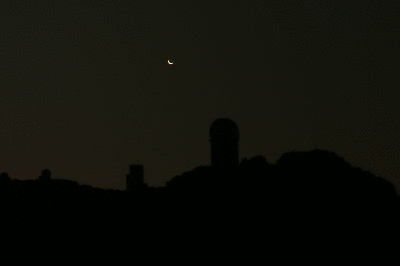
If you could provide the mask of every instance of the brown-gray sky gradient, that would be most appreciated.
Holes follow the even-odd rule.
[[[399,14],[400,4],[395,1],[237,1],[65,1],[5,1],[0,10],[0,172],[7,171],[12,179],[36,179],[44,168],[51,169],[53,178],[69,179],[101,188],[125,189],[125,177],[131,164],[143,164],[146,184],[160,186],[173,177],[200,165],[210,165],[209,125],[218,117],[227,117],[235,121],[240,130],[239,159],[263,154],[269,163],[274,163],[285,152],[293,150],[308,150],[316,147],[333,151],[354,165],[370,171],[392,182],[400,192],[400,120]],[[175,65],[167,65],[168,58]]]

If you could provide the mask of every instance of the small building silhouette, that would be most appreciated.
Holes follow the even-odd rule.
[[[126,175],[126,190],[128,191],[135,190],[144,186],[144,176],[143,165],[130,165],[130,173]]]
[[[209,132],[211,148],[211,165],[214,167],[228,167],[235,166],[239,164],[239,153],[238,149],[239,135],[239,130],[235,122],[230,119],[226,118],[219,118],[211,124]]]
[[[0,180],[3,181],[8,181],[12,179],[10,178],[8,173],[6,172],[4,172],[0,174]]]
[[[50,180],[51,178],[51,171],[48,169],[44,169],[41,174],[41,176],[39,176],[39,180]]]

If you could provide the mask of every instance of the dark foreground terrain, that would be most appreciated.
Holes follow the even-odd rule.
[[[394,186],[389,182],[368,172],[353,167],[333,153],[320,150],[286,153],[272,166],[261,155],[242,162],[239,166],[227,169],[219,169],[203,166],[173,178],[162,189],[144,186],[133,191],[103,190],[65,180],[21,180],[2,179],[0,185],[1,237],[3,245],[2,257],[44,264],[77,263],[109,263],[115,265],[130,263],[163,262],[180,262],[191,265],[198,262],[219,263],[241,262],[245,265],[271,262],[277,259],[281,262],[317,262],[321,265],[335,260],[340,261],[352,259],[356,261],[377,259],[381,262],[396,254],[395,244],[398,240],[399,210],[398,198]]]

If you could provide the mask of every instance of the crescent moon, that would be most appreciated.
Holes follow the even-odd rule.
[[[168,64],[172,65],[173,63],[174,62],[170,62],[168,59]]]

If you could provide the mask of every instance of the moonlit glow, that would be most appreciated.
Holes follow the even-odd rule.
[[[174,62],[170,62],[168,59],[168,64],[172,65],[173,63]]]

